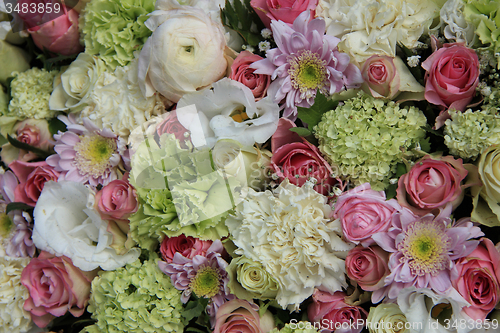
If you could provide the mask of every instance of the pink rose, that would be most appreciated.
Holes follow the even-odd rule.
[[[314,189],[324,195],[329,196],[335,186],[343,187],[340,180],[331,176],[333,172],[330,166],[320,154],[319,149],[297,134],[288,129],[296,127],[294,123],[288,119],[281,118],[278,123],[278,127],[275,133],[272,137],[271,142],[273,155],[271,159],[271,169],[278,176],[280,181],[286,178],[293,184],[297,186],[302,186],[308,179],[313,178],[318,182]]]
[[[179,121],[176,114],[176,110],[168,112],[167,116],[162,122],[157,125],[156,132],[157,135],[160,136],[165,133],[174,134],[176,138],[180,141],[182,148],[188,148],[184,140],[191,140],[189,136],[189,132]]]
[[[83,272],[74,266],[69,258],[65,257],[56,257],[46,252],[42,251],[37,258],[33,258],[30,262],[24,269],[21,276],[21,282],[28,290],[30,295],[24,304],[24,310],[31,312],[32,321],[39,327],[46,327],[53,318],[62,316],[69,311],[73,316],[77,317],[81,316],[84,312],[88,302],[90,293],[91,282],[97,272]]]
[[[478,57],[475,51],[459,43],[449,43],[432,53],[421,65],[426,71],[425,97],[427,101],[433,104],[442,106],[447,109],[454,109],[460,111],[464,111],[474,96],[479,82],[479,74],[480,74]],[[440,128],[449,117],[447,111],[442,111],[436,120],[436,128]]]
[[[374,291],[383,287],[384,285],[384,277],[390,273],[388,266],[389,253],[377,246],[365,247],[358,245],[354,249],[350,250],[345,262],[347,275],[352,280],[356,281],[363,290],[370,291]]]
[[[335,333],[360,333],[365,325],[357,323],[365,322],[364,321],[367,317],[367,312],[361,307],[349,305],[345,301],[346,294],[343,292],[336,292],[333,294],[316,289],[313,295],[313,303],[308,308],[308,317],[311,322],[321,323],[321,327],[330,332],[335,331]]]
[[[372,190],[369,183],[365,183],[354,188],[340,195],[337,200],[333,215],[335,219],[340,219],[344,235],[347,240],[357,244],[361,242],[365,246],[375,243],[371,236],[377,233],[387,231],[391,223],[393,215],[402,209],[395,199],[386,200],[384,191],[379,192]]]
[[[274,320],[268,311],[261,318],[258,313],[259,307],[255,304],[245,300],[235,299],[224,303],[222,306],[220,306],[216,314],[216,321],[213,333],[266,333],[274,328]]]
[[[175,253],[181,253],[185,258],[190,259],[197,255],[205,256],[207,251],[210,247],[212,245],[212,241],[206,241],[191,237],[191,236],[186,237],[183,233],[179,236],[170,238],[169,237],[165,237],[161,244],[160,249],[162,256],[163,260],[169,263],[172,263]]]
[[[471,304],[469,307],[464,307],[463,311],[474,320],[484,320],[489,313],[493,310],[500,300],[500,253],[489,239],[483,238],[476,249],[469,255],[457,261],[456,268],[460,277],[452,282],[453,286],[462,296],[465,300]]]
[[[255,69],[249,68],[250,65],[255,62],[263,59],[263,58],[248,51],[241,51],[231,66],[231,73],[230,78],[244,84],[246,86],[251,90],[254,96],[257,101],[266,96],[267,90],[271,81],[271,77],[268,75],[254,73]]]
[[[103,220],[111,220],[128,221],[128,217],[137,211],[138,205],[136,191],[133,186],[130,185],[127,179],[129,174],[125,174],[122,180],[116,180],[112,181],[101,189],[96,195],[95,199],[96,201],[96,208],[99,212]]]
[[[66,55],[74,55],[84,50],[80,42],[80,38],[78,26],[79,13],[73,9],[61,4],[59,1],[45,0],[18,0],[19,5],[28,4],[29,9],[32,3],[37,5],[41,3],[45,5],[49,4],[54,9],[50,13],[44,10],[42,13],[29,11],[25,13],[20,12],[19,16],[24,22],[28,28],[27,31],[32,36],[33,40],[37,47],[43,50],[44,48],[51,52]],[[60,4],[60,11],[55,10],[56,4]]]
[[[463,189],[471,184],[462,184],[469,171],[465,169],[461,159],[456,160],[451,156],[447,156],[434,159],[428,155],[415,163],[408,173],[401,176],[398,183],[397,196],[398,203],[402,206],[408,208],[415,214],[421,216],[425,215],[435,209],[442,208],[451,202],[454,210],[460,204],[463,198]]]
[[[57,181],[59,176],[59,172],[55,171],[53,167],[49,166],[45,161],[30,163],[18,161],[13,161],[9,166],[19,180],[19,184],[16,188],[14,193],[16,202],[21,202],[34,207],[43,189],[45,183],[50,180]]]
[[[362,68],[361,71],[364,81],[365,81],[362,86],[363,90],[371,93],[374,98],[386,98],[391,99],[399,92],[400,78],[392,57],[374,55],[367,59]]]
[[[271,20],[280,20],[290,25],[292,25],[295,19],[303,12],[307,10],[311,10],[311,19],[313,19],[315,15],[315,10],[319,0],[251,0],[250,5],[255,10],[259,17],[267,28],[270,28]]]

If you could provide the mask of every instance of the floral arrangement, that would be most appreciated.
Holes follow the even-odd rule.
[[[300,333],[328,332],[345,333],[491,333],[500,331],[500,9],[499,0],[80,0],[0,0],[0,332],[111,333],[115,332]]]

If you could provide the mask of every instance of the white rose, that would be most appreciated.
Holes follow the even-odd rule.
[[[139,58],[139,84],[144,95],[151,96],[157,91],[173,102],[177,102],[186,92],[193,92],[218,80],[224,76],[228,65],[225,55],[226,43],[222,24],[212,21],[208,15],[200,8],[183,8],[171,10],[157,10],[150,14],[150,18],[145,23],[153,32],[144,45]]]
[[[114,270],[136,260],[139,256],[141,251],[137,248],[133,248],[123,255],[118,255],[114,249],[110,247],[113,241],[113,235],[108,230],[108,225],[107,221],[102,220],[99,214],[94,208],[95,197],[93,191],[82,184],[70,181],[62,181],[58,182],[50,181],[45,184],[34,210],[34,225],[32,239],[37,248],[58,256],[64,255],[70,258],[75,266],[84,271],[91,271],[99,267],[105,270]]]
[[[406,316],[402,312],[397,304],[391,303],[386,304],[380,304],[375,307],[371,307],[367,320],[367,326],[370,333],[410,333],[409,329],[405,329],[405,325],[409,325],[407,323]]]
[[[68,110],[73,111],[79,111],[88,101],[88,97],[94,86],[101,75],[106,69],[105,63],[97,57],[84,53],[80,53],[77,57],[60,77],[60,83],[56,85],[49,99],[49,107],[51,110],[64,111]]]

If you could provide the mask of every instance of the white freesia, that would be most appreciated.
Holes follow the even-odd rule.
[[[475,26],[471,23],[466,21],[463,15],[463,10],[465,5],[463,0],[448,0],[443,6],[440,11],[440,15],[441,23],[444,24],[444,35],[449,40],[453,40],[457,42],[465,43],[469,47],[473,46],[477,39],[475,32]]]
[[[323,17],[327,25],[327,34],[340,38],[341,42],[337,45],[340,50],[349,54],[358,62],[362,62],[374,54],[395,57],[397,43],[400,42],[408,48],[415,48],[419,44],[418,40],[421,36],[431,25],[439,10],[434,1],[430,0],[320,0],[316,12],[317,16]]]
[[[333,293],[347,286],[345,279],[345,261],[337,256],[342,250],[346,254],[353,246],[343,241],[340,222],[330,220],[331,208],[327,203],[327,198],[306,185],[301,188],[294,185],[285,180],[273,191],[257,192],[250,189],[245,199],[237,208],[234,216],[230,215],[225,221],[233,238],[233,242],[238,248],[234,252],[262,264],[264,268],[278,283],[280,288],[276,297],[278,304],[284,308],[288,306],[290,310],[297,310],[302,302],[313,294],[315,288]]]
[[[49,106],[51,110],[64,111],[80,111],[89,100],[89,96],[99,78],[106,69],[105,63],[97,57],[82,52],[78,56],[61,75],[58,83],[51,94],[49,101]]]
[[[149,97],[144,97],[139,87],[137,74],[138,70],[138,60],[134,59],[128,66],[124,67],[118,66],[113,73],[108,72],[104,72],[96,82],[89,96],[88,100],[90,105],[82,110],[81,116],[90,118],[97,126],[111,129],[114,133],[126,140],[131,132],[136,128],[153,117],[161,114],[165,112],[165,107],[159,95],[155,94]]]
[[[452,323],[469,322],[470,318],[461,312],[462,307],[470,305],[460,296],[456,290],[452,288],[446,295],[439,295],[426,288],[417,288],[412,286],[401,290],[397,299],[397,303],[411,325],[410,333],[468,333],[473,329],[466,325],[453,326]],[[444,321],[448,319],[450,324],[447,329],[442,324],[446,325]]]
[[[25,300],[29,298],[29,293],[26,287],[21,284],[21,275],[24,268],[28,265],[30,258],[17,258],[5,256],[0,256],[0,333],[14,333],[27,332],[33,326],[30,313],[23,308]]]
[[[226,43],[224,32],[221,22],[215,22],[200,8],[184,7],[180,9],[164,10],[157,10],[150,14],[150,18],[144,23],[153,32],[144,45],[139,57],[139,69],[138,73],[141,90],[145,96],[151,96],[157,91],[172,102],[176,102],[187,92],[193,92],[200,88],[207,86],[223,77],[226,73],[228,63],[225,57]]]
[[[113,235],[107,231],[108,223],[101,219],[100,215],[94,208],[95,195],[91,189],[82,184],[70,181],[62,181],[58,182],[50,181],[45,184],[34,210],[34,225],[32,238],[35,245],[38,249],[60,256],[64,255],[70,258],[75,266],[84,271],[90,271],[100,267],[105,270],[114,270],[136,260],[140,254],[139,248],[133,248],[123,255],[117,255],[116,251],[110,247],[113,240]]]
[[[251,146],[255,143],[264,143],[273,135],[277,128],[279,116],[279,106],[267,97],[256,102],[250,89],[241,83],[224,77],[210,87],[197,92],[186,94],[177,104],[178,108],[192,106],[182,111],[177,113],[178,121],[191,132],[191,139],[195,147],[207,146],[212,148],[218,139],[232,139],[238,141],[245,146]]]

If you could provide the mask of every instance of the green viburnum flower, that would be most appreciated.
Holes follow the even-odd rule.
[[[182,293],[173,287],[169,277],[159,270],[157,256],[153,254],[150,259],[141,263],[140,259],[114,271],[101,271],[92,282],[88,311],[92,313],[92,318],[98,322],[81,332],[115,333],[128,332],[152,332],[156,333],[169,332],[182,332],[185,325],[184,319],[181,315],[183,308],[180,297]]]
[[[470,108],[465,112],[449,111],[451,119],[446,120],[444,132],[444,142],[449,149],[452,155],[465,159],[470,159],[474,160],[480,155],[483,150],[492,145],[496,144],[500,144],[500,116],[490,110],[485,110],[473,112]]]
[[[475,31],[482,43],[486,45],[490,45],[495,52],[500,52],[500,8],[498,0],[465,0],[466,3],[463,12],[465,20],[471,22],[477,27]]]
[[[160,138],[159,146],[152,138],[141,143],[132,158],[130,180],[131,184],[136,188],[140,205],[138,211],[130,217],[131,236],[142,248],[153,249],[164,236],[173,237],[183,234],[203,239],[219,239],[228,235],[224,220],[233,206],[228,187],[233,188],[238,187],[231,178],[228,183],[223,175],[215,171],[211,158],[209,150],[195,150],[191,147],[185,149],[180,147],[179,142],[173,134],[163,134]]]
[[[143,24],[148,18],[147,14],[154,12],[155,0],[93,0],[86,5],[83,11],[80,15],[80,25],[85,47],[85,52],[92,55],[99,55],[105,63],[113,69],[119,66],[124,66],[128,65],[130,61],[134,59],[134,51],[141,50],[145,42],[152,32]]]
[[[314,324],[310,322],[304,321],[300,321],[298,322],[292,323],[288,323],[280,330],[277,328],[275,328],[268,333],[316,333],[319,331],[318,330],[314,328]]]
[[[397,103],[391,101],[387,102],[360,93],[357,97],[347,100],[345,104],[324,114],[320,123],[314,128],[316,137],[319,141],[319,148],[332,166],[335,173],[348,179],[358,185],[369,181],[372,188],[378,191],[385,189],[389,184],[390,177],[395,173],[397,163],[402,161],[403,156],[422,139],[425,137],[425,131],[422,127],[426,125],[426,118],[420,110],[412,106],[403,108]]]
[[[11,83],[11,99],[8,108],[8,112],[7,116],[15,117],[21,120],[27,118],[41,119],[54,117],[55,111],[49,110],[49,99],[53,89],[53,81],[58,71],[49,71],[35,67],[21,73],[13,73],[14,77]]]
[[[245,299],[249,301],[253,299],[274,299],[278,292],[278,283],[265,269],[262,264],[254,261],[244,256],[239,256],[241,257],[233,258],[226,270],[228,272],[229,280],[228,286],[233,294],[240,299]]]

